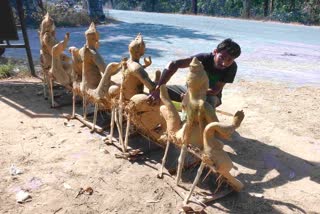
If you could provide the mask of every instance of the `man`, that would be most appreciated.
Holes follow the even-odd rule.
[[[159,99],[159,89],[162,84],[166,84],[175,72],[180,68],[184,68],[189,67],[190,62],[192,61],[193,57],[197,57],[199,61],[201,61],[208,76],[209,80],[209,88],[207,91],[207,100],[214,108],[221,105],[222,90],[226,83],[232,83],[236,75],[237,69],[237,65],[234,60],[241,55],[241,49],[239,45],[235,42],[229,38],[221,42],[217,47],[212,53],[201,53],[187,58],[181,59],[175,61],[171,61],[168,65],[163,71],[159,82],[155,90],[149,97],[149,102],[157,102]],[[168,85],[167,87],[170,98],[175,101],[181,102],[182,96],[186,93],[187,89],[186,87],[177,85]]]

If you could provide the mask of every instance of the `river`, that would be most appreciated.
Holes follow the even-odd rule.
[[[128,43],[140,32],[143,36],[147,46],[146,54],[152,57],[153,63],[150,69],[162,69],[171,60],[185,57],[202,52],[211,52],[219,42],[226,38],[231,38],[240,44],[243,53],[236,61],[238,65],[237,79],[256,80],[263,80],[281,82],[294,86],[302,86],[307,85],[320,86],[320,27],[287,24],[236,19],[188,15],[166,14],[115,10],[107,10],[108,14],[121,22],[97,27],[101,38],[99,51],[103,56],[106,62],[119,61],[121,57],[128,56]],[[71,39],[69,45],[79,47],[83,46],[85,40],[84,36],[85,27],[57,29],[57,39],[62,39],[65,32],[71,32]],[[29,30],[28,33],[34,59],[39,59],[39,40],[36,30]],[[20,52],[8,49],[5,54],[19,56]]]

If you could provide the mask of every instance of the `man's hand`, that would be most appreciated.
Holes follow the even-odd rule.
[[[219,94],[219,92],[221,92],[226,83],[218,81],[215,85],[215,86],[212,87],[207,90],[207,95],[211,95],[215,96]]]
[[[160,102],[160,91],[158,86],[157,85],[156,89],[149,94],[147,102],[151,105],[158,105]]]

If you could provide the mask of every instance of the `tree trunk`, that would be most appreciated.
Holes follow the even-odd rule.
[[[243,6],[242,17],[245,18],[250,18],[251,1],[252,0],[243,0]]]
[[[93,21],[98,23],[101,22],[105,21],[106,18],[103,11],[103,7],[102,0],[87,0],[88,9],[89,15],[92,20]]]
[[[269,3],[269,14],[273,14],[272,13],[274,9],[274,1],[276,0],[270,0]]]
[[[158,0],[152,0],[151,3],[151,11],[154,12],[155,12],[155,8],[157,7],[155,7],[157,2],[156,1]]]
[[[269,0],[264,0],[263,5],[264,17],[267,17],[268,15],[268,6]]]
[[[192,10],[193,14],[197,14],[197,0],[192,0]]]

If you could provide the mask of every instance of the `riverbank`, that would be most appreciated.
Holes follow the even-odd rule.
[[[71,105],[56,109],[49,108],[49,102],[41,98],[42,87],[38,79],[28,77],[20,79],[0,80],[0,119],[0,153],[1,157],[0,209],[1,213],[178,213],[181,206],[182,199],[173,191],[174,179],[167,175],[161,180],[156,177],[161,161],[163,151],[148,143],[153,148],[153,152],[145,154],[145,158],[133,162],[115,158],[114,154],[119,154],[119,150],[112,146],[108,146],[103,143],[100,135],[92,134],[76,120],[68,121],[62,117],[62,113],[71,113]],[[237,194],[233,194],[208,205],[204,211],[208,213],[315,213],[319,212],[320,172],[320,140],[318,118],[320,106],[320,89],[313,87],[301,87],[293,88],[283,84],[239,80],[233,84],[227,85],[224,91],[223,104],[219,109],[230,114],[242,108],[246,115],[244,122],[225,147],[234,163],[235,167],[232,173],[245,184],[245,189]],[[21,189],[28,190],[33,199],[25,204],[16,203],[15,195]],[[183,185],[189,187],[197,168],[184,172]],[[9,170],[12,165],[23,170],[23,174],[11,176]],[[92,187],[93,191],[92,195],[86,193],[78,195],[80,188]],[[219,114],[220,120],[227,123],[231,122],[231,117]],[[134,145],[142,139],[136,136],[131,138],[130,144]],[[167,168],[174,167],[169,162]],[[81,113],[81,104],[77,111]]]

